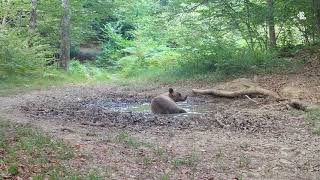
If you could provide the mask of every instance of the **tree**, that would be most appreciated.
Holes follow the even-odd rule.
[[[320,0],[313,0],[313,4],[315,13],[316,21],[316,25],[318,33],[319,35],[320,33]]]
[[[30,15],[29,32],[29,39],[28,43],[29,47],[31,47],[33,42],[31,41],[33,41],[33,37],[36,29],[37,19],[37,6],[38,0],[31,0],[31,10]]]
[[[60,67],[65,70],[68,70],[68,63],[70,59],[70,45],[71,47],[70,38],[70,23],[71,15],[69,3],[69,0],[62,0],[63,12],[63,14],[61,24],[61,37],[60,51]]]
[[[269,45],[271,49],[275,47],[276,47],[276,37],[275,28],[273,12],[273,0],[267,0],[268,10],[268,19],[269,35]]]

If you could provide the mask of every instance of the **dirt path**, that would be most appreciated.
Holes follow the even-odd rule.
[[[42,129],[49,134],[54,137],[63,139],[78,148],[85,155],[69,163],[75,167],[86,170],[90,169],[98,171],[105,179],[245,179],[320,179],[320,137],[312,134],[310,123],[301,117],[296,116],[282,105],[277,104],[267,99],[257,98],[259,105],[247,99],[240,99],[234,100],[219,98],[190,96],[187,103],[193,106],[204,104],[207,108],[206,112],[179,116],[159,116],[143,112],[122,112],[116,111],[111,107],[101,107],[101,102],[111,102],[131,104],[148,102],[154,96],[167,90],[168,86],[138,87],[103,85],[94,86],[71,86],[43,91],[36,91],[22,95],[0,98],[0,114],[13,121],[20,122],[27,122]],[[194,85],[181,85],[177,84],[175,88],[182,89],[182,93],[189,94]],[[223,122],[224,128],[216,121]],[[88,122],[97,126],[86,125]]]

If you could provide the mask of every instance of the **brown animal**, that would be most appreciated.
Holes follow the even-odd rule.
[[[181,93],[177,92],[173,92],[175,91],[171,88],[170,88],[168,93],[163,94],[156,97],[152,99],[151,104],[151,109],[153,113],[158,114],[169,114],[182,113],[186,113],[186,111],[178,106],[176,103],[176,102],[181,101],[185,101],[187,98],[187,96],[182,96]]]

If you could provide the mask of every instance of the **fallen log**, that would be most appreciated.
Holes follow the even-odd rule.
[[[281,97],[279,94],[273,91],[262,88],[263,87],[248,85],[243,85],[248,88],[244,89],[235,91],[231,91],[215,89],[206,89],[202,90],[198,89],[194,89],[191,91],[195,94],[208,95],[218,96],[219,97],[234,98],[243,96],[246,97],[253,102],[258,103],[254,100],[249,97],[251,95],[259,95],[268,96],[273,98],[279,101],[285,102],[285,105],[291,108],[292,108],[303,111],[308,112],[316,110],[320,110],[320,106],[315,104],[309,103],[295,99],[290,99]],[[222,125],[218,122],[222,127],[224,125]]]
[[[282,97],[275,92],[259,87],[254,87],[252,86],[246,89],[235,91],[230,91],[214,89],[208,89],[204,90],[194,89],[192,90],[194,94],[211,95],[217,96],[221,97],[234,98],[242,96],[255,95],[262,95],[269,96],[276,99],[277,100],[284,100]]]

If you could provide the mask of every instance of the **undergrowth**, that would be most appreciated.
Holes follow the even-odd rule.
[[[88,64],[81,64],[77,61],[70,61],[70,68],[68,72],[54,68],[55,67],[48,67],[40,71],[40,70],[36,72],[22,75],[0,76],[0,96],[3,96],[15,94],[31,90],[39,89],[66,84],[94,83],[106,81],[110,80],[110,74],[105,70],[97,68],[92,65]]]
[[[306,114],[307,119],[312,123],[313,127],[313,133],[317,135],[320,135],[320,109],[315,110],[311,111]]]
[[[130,80],[139,80],[142,82],[150,81],[151,80],[157,82],[164,82],[173,83],[180,80],[193,80],[218,81],[235,78],[242,76],[242,77],[256,75],[264,75],[282,73],[294,73],[300,67],[305,63],[301,60],[302,61],[292,61],[291,59],[279,58],[275,58],[271,56],[251,56],[239,57],[232,59],[217,61],[202,61],[198,63],[186,62],[172,66],[168,67],[163,66],[161,67],[153,67],[145,68],[131,67],[135,70],[129,71],[121,71],[117,74],[122,78]]]
[[[69,166],[67,162],[75,158],[77,154],[74,148],[60,140],[52,139],[44,134],[28,125],[14,124],[6,121],[0,118],[0,178],[7,179],[42,179],[75,179],[73,180],[82,179],[100,179],[95,173],[90,173],[87,175],[83,175],[76,170]]]

